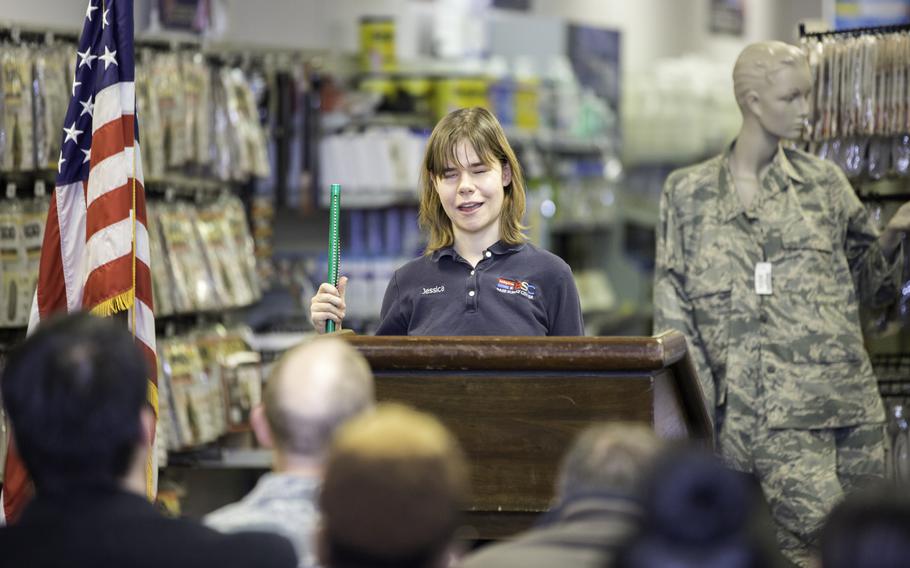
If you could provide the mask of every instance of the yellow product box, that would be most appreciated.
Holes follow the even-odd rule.
[[[396,69],[395,23],[393,17],[377,16],[367,16],[360,19],[360,52],[362,69],[366,71],[392,71]]]
[[[435,86],[434,101],[434,110],[437,120],[452,111],[460,108],[476,106],[490,108],[488,93],[488,80],[482,77],[448,77],[437,79]]]
[[[540,84],[538,80],[530,80],[524,79],[516,82],[516,87],[514,96],[515,106],[515,114],[514,121],[517,128],[524,131],[537,131],[540,124]]]

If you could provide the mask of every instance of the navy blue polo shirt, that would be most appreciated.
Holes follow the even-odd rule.
[[[521,336],[574,336],[585,335],[578,293],[569,266],[557,256],[528,243],[509,245],[499,241],[484,252],[483,257],[474,268],[450,246],[409,262],[396,271],[385,292],[377,335],[411,335],[434,336],[480,335]]]

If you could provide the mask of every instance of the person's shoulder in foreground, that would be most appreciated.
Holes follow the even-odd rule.
[[[222,534],[191,520],[165,518],[142,497],[126,492],[98,491],[58,497],[39,496],[29,506],[18,523],[0,529],[0,568],[28,568],[120,566],[135,568],[194,567],[240,568],[245,567],[268,568],[289,568],[297,566],[296,555],[290,542],[277,535],[261,532]]]
[[[146,499],[146,466],[155,431],[155,413],[147,401],[149,368],[143,353],[123,323],[76,313],[42,322],[30,337],[9,353],[0,387],[18,451],[33,483],[36,495],[9,527],[0,528],[0,566],[30,568],[120,566],[144,568],[216,566],[222,568],[247,566],[289,568],[297,564],[291,543],[277,536],[249,534],[227,537],[191,521],[163,518]]]

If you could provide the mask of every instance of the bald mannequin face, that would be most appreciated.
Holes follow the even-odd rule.
[[[804,65],[782,67],[774,73],[769,84],[749,95],[750,108],[766,131],[778,138],[793,139],[799,138],[804,128],[809,115],[809,98],[812,88],[812,81],[808,67]]]
[[[806,56],[798,47],[781,42],[770,41],[752,44],[746,47],[739,56],[733,71],[734,87],[738,103],[746,120],[755,119],[766,132],[777,138],[797,138],[801,134],[809,115],[809,98],[812,87],[812,80]]]

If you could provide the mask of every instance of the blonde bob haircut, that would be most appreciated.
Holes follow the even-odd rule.
[[[493,114],[481,107],[457,109],[444,117],[436,126],[430,136],[424,157],[420,180],[421,191],[419,214],[419,222],[422,229],[428,233],[428,244],[424,254],[431,254],[435,251],[454,244],[454,233],[452,223],[446,214],[436,189],[437,180],[441,178],[448,164],[459,161],[455,151],[462,141],[471,144],[480,159],[489,166],[498,163],[504,169],[507,165],[511,170],[511,181],[504,189],[504,198],[500,216],[500,230],[501,240],[508,244],[517,244],[525,242],[524,227],[521,222],[525,212],[526,200],[524,182],[520,166],[500,124]]]

